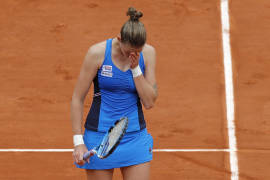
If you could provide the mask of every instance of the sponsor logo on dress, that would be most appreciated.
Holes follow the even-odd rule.
[[[112,77],[113,75],[112,70],[112,66],[110,65],[104,65],[103,64],[102,69],[101,75],[107,77]]]
[[[101,74],[103,76],[108,77],[112,77],[113,75],[113,73],[111,72],[102,71]]]
[[[110,65],[103,65],[102,67],[102,71],[111,72],[112,72],[112,66]]]

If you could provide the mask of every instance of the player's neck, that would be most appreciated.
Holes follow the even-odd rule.
[[[112,56],[116,58],[118,60],[122,62],[128,61],[128,58],[124,56],[124,55],[121,50],[120,45],[120,43],[118,39],[116,38],[115,37],[112,41]]]

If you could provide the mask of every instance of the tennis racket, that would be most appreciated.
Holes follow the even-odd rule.
[[[126,131],[128,124],[128,119],[126,116],[115,122],[114,126],[111,127],[105,135],[100,145],[85,153],[83,157],[84,160],[87,160],[93,153],[97,155],[99,158],[103,159],[107,157],[115,150]]]

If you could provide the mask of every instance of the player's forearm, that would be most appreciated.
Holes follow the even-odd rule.
[[[82,126],[83,110],[83,105],[84,105],[82,101],[74,99],[72,99],[71,104],[71,118],[72,128],[74,135],[77,134],[83,134]]]
[[[157,97],[157,89],[153,86],[145,79],[143,75],[137,77],[135,77],[134,80],[136,87],[138,93],[141,100],[143,104],[146,109],[149,109],[153,107],[156,99]]]

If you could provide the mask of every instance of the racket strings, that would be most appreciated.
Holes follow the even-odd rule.
[[[108,150],[110,150],[115,144],[116,142],[117,144],[117,141],[122,134],[125,128],[125,121],[123,120],[124,121],[120,121],[112,130],[109,135],[109,145]]]
[[[124,117],[126,118],[121,118],[120,121],[117,122],[114,127],[110,127],[112,128],[107,132],[102,141],[100,145],[94,148],[94,149],[91,151],[96,153],[98,157],[102,159],[108,157],[115,149],[119,143],[122,137],[125,133],[128,125],[128,118]],[[85,159],[89,158],[90,154],[91,153],[85,153],[84,155],[84,159]]]
[[[105,158],[106,157],[110,154],[111,154],[114,149],[120,141],[120,140],[125,132],[128,124],[128,120],[127,118],[123,118],[115,124],[115,125],[108,133],[104,138],[98,150],[97,156],[101,158]]]

